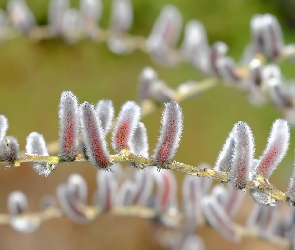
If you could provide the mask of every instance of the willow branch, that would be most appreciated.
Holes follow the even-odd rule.
[[[168,169],[177,171],[192,175],[214,179],[224,183],[230,182],[229,174],[226,172],[222,172],[216,171],[212,169],[206,168],[201,169],[197,167],[175,161],[171,161],[169,164],[161,165],[151,159],[139,156],[133,154],[128,150],[124,149],[118,154],[114,155],[110,155],[110,165],[121,162],[131,162],[135,163],[143,168],[150,166],[156,166],[160,169]],[[295,201],[290,198],[283,192],[275,188],[265,179],[261,176],[257,176],[255,180],[247,181],[246,185],[246,189],[259,190],[267,194],[270,202],[284,202],[290,205],[295,206]],[[55,156],[24,155],[26,156],[21,157],[11,164],[15,166],[20,166],[21,163],[30,162],[40,162],[45,163],[49,166],[51,164],[56,164],[66,162],[58,156]],[[87,162],[88,160],[82,155],[78,155],[72,162]]]

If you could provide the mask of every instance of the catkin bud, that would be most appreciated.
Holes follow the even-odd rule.
[[[202,200],[202,202],[204,214],[206,218],[212,227],[213,227],[225,238],[229,240],[234,242],[238,242],[240,240],[236,226],[225,212],[222,206],[216,201],[214,197],[207,197]]]
[[[19,154],[19,146],[18,142],[16,138],[12,136],[5,136],[3,140],[0,143],[0,157],[3,161],[7,161],[11,164],[18,158]]]
[[[99,118],[101,121],[101,126],[104,133],[105,136],[109,131],[111,127],[114,116],[114,109],[113,104],[111,100],[101,100],[97,103],[96,108],[96,113]]]
[[[152,174],[150,170],[151,169],[146,169],[142,171],[136,171],[135,174],[135,185],[133,195],[131,200],[133,205],[135,205],[146,206],[151,198],[152,197],[153,185],[153,181]]]
[[[254,158],[254,154],[255,150],[253,134],[250,128],[245,122],[239,122],[234,125],[234,140],[235,148],[233,154],[232,163],[232,167],[230,171],[230,181],[233,186],[240,189],[244,189],[249,178],[250,167],[252,166]]]
[[[62,93],[60,102],[59,107],[59,121],[60,125],[59,136],[59,155],[63,160],[70,161],[74,159],[78,153],[78,149],[79,143],[78,144],[79,128],[78,101],[76,97],[71,91],[66,91]]]
[[[100,0],[80,0],[80,7],[82,16],[83,24],[84,29],[88,35],[92,35],[94,31],[95,31],[97,27],[97,23],[99,20],[101,16],[103,7],[102,5],[102,1]]]
[[[77,174],[72,174],[68,179],[67,183],[60,184],[57,189],[57,195],[62,209],[65,214],[70,218],[76,222],[84,224],[90,221],[89,220],[85,213],[85,211],[83,210],[87,196],[87,185],[83,177]]]
[[[11,193],[10,192],[7,203],[8,209],[11,216],[11,218],[9,222],[12,228],[20,232],[25,233],[31,233],[38,229],[40,225],[40,220],[34,218],[23,216],[22,216],[24,212],[26,212],[28,207],[28,203],[26,195],[20,191],[15,191]]]
[[[107,142],[106,144],[104,133],[101,124],[101,120],[97,116],[95,112],[94,107],[87,102],[84,102],[80,107],[80,114],[81,124],[82,128],[83,140],[86,150],[87,155],[90,161],[95,167],[100,168],[107,168],[109,165],[109,153],[107,147]]]
[[[121,38],[122,34],[127,33],[130,28],[132,24],[133,20],[133,11],[132,2],[129,0],[113,0],[112,6],[110,26],[110,29],[113,33],[110,38],[108,42],[108,46],[111,51],[116,54],[123,54],[128,53],[133,49],[125,43]]]
[[[253,16],[251,23],[252,40],[251,44],[252,48],[252,54],[261,53],[265,55],[270,58],[275,58],[279,56],[283,48],[284,44],[282,32],[280,25],[275,17],[269,14],[262,15],[258,14]]]
[[[137,127],[134,133],[133,137],[131,141],[131,150],[134,154],[148,158],[148,140],[146,128],[144,124],[140,122],[139,122]]]
[[[249,228],[258,230],[258,232],[261,236],[266,237],[271,237],[273,234],[276,228],[279,217],[279,212],[277,207],[267,206],[263,206],[256,204],[255,205],[246,223]]]
[[[117,186],[118,186],[116,177],[114,173],[109,171],[97,171],[96,180],[98,184],[98,188],[95,194],[94,201],[95,204],[104,210],[109,210],[114,206],[117,192]]]
[[[83,22],[81,14],[78,10],[72,8],[68,8],[65,12],[63,16],[62,23],[62,34],[64,37],[66,42],[70,44],[73,44],[77,42],[81,37],[81,36],[83,29]]]
[[[206,71],[208,67],[208,63],[209,51],[208,41],[206,31],[202,23],[196,20],[192,20],[187,23],[185,27],[185,35],[184,40],[181,47],[182,47],[183,52],[190,62],[199,69],[203,71]]]
[[[6,134],[6,132],[8,128],[8,121],[6,117],[2,115],[0,115],[0,140],[1,142]]]
[[[69,0],[51,0],[49,4],[49,10],[48,15],[49,21],[48,19],[49,24],[49,28],[50,32],[53,36],[60,36],[62,33],[62,23],[63,17],[66,11],[69,7]]]
[[[127,180],[121,184],[118,194],[116,198],[116,206],[131,206],[132,204],[132,198],[134,191],[135,186],[133,182],[129,180]]]
[[[256,169],[256,175],[261,175],[265,178],[268,179],[281,161],[285,155],[289,145],[289,140],[290,136],[289,127],[286,121],[282,119],[277,119],[273,124],[268,140],[268,143],[266,148],[259,159]]]
[[[224,57],[219,58],[216,63],[216,66],[218,73],[223,80],[228,82],[229,83],[235,83],[240,81],[241,79],[241,78],[236,72],[236,64],[234,60],[230,57],[222,56]]]
[[[136,103],[132,101],[127,101],[122,107],[117,119],[117,121],[113,131],[112,138],[112,146],[114,150],[119,151],[122,149],[130,149],[131,147],[131,141],[133,137],[139,122],[140,118],[140,108]]]
[[[183,207],[184,211],[184,215],[188,223],[194,227],[194,228],[198,225],[202,224],[203,220],[203,217],[201,204],[201,200],[203,197],[201,190],[200,180],[194,176],[190,175],[186,175],[183,181],[182,187]]]
[[[175,6],[171,5],[165,5],[162,9],[160,14],[154,25],[151,33],[148,39],[149,42],[152,43],[154,39],[160,39],[161,43],[162,43],[168,46],[175,46],[178,41],[180,34],[182,22],[182,17],[180,12]]]
[[[255,85],[260,86],[262,82],[262,65],[259,59],[253,59],[249,64],[249,69],[250,79]]]
[[[232,218],[236,215],[240,207],[244,197],[245,197],[245,192],[241,191],[243,190],[238,190],[233,187],[230,185],[228,185],[226,192],[226,196],[224,202],[224,209],[227,214]]]
[[[33,132],[28,135],[27,139],[26,148],[26,153],[29,154],[33,154],[45,156],[48,156],[47,147],[46,149],[45,141],[42,135],[35,132]],[[40,163],[32,163],[33,169],[40,175],[42,175],[46,177],[55,169],[55,165],[54,164]]]
[[[166,65],[173,65],[175,60],[173,55],[170,50],[177,44],[180,34],[182,23],[182,17],[180,12],[175,6],[171,5],[167,5],[163,7],[161,12],[153,27],[152,31],[148,38],[148,48],[150,52],[153,59],[157,62]]]
[[[15,191],[11,193],[10,192],[7,203],[9,213],[13,216],[17,216],[27,211],[28,205],[28,203],[27,198],[23,192],[19,191]]]
[[[232,162],[233,154],[235,146],[234,137],[234,129],[232,129],[232,130],[229,134],[219,154],[216,162],[214,168],[215,171],[221,171],[228,172],[231,170],[232,166]]]
[[[149,100],[153,99],[152,94],[152,92],[153,86],[158,79],[158,76],[155,70],[149,67],[145,67],[141,72],[139,78],[138,93],[140,102],[144,101],[145,100]]]
[[[162,126],[158,142],[154,151],[153,160],[160,164],[166,164],[170,162],[174,156],[179,145],[180,140],[182,131],[182,124],[183,122],[182,111],[180,107],[176,101],[172,101],[167,103],[164,110],[162,114]]]
[[[26,34],[30,32],[33,27],[34,27],[36,22],[33,14],[24,0],[10,0],[7,5],[7,9],[9,16],[9,18],[14,28],[15,28],[21,31]]]
[[[171,208],[175,208],[177,197],[176,199],[177,187],[176,180],[174,175],[172,171],[170,170],[162,169],[159,173],[155,168],[153,174],[153,175],[157,184],[158,189],[156,197],[155,205],[158,212],[164,212],[170,209]]]
[[[218,70],[217,63],[220,58],[224,57],[228,50],[228,46],[225,43],[221,42],[217,41],[219,42],[216,42],[212,45],[209,57],[210,72],[214,74],[218,74]]]

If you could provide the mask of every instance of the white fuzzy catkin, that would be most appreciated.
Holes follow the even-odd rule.
[[[214,168],[215,171],[221,171],[228,172],[231,170],[232,164],[232,159],[235,146],[234,141],[234,129],[232,129],[232,130],[229,134],[219,154],[216,162]]]
[[[111,100],[101,100],[97,103],[96,108],[96,113],[99,118],[101,121],[101,126],[104,133],[106,135],[109,131],[111,127],[114,116],[114,109],[113,104]]]
[[[65,214],[74,221],[78,223],[84,224],[90,221],[82,209],[87,197],[87,185],[83,177],[77,174],[72,174],[68,179],[67,183],[60,184],[57,189],[57,196],[62,209]]]
[[[116,206],[122,207],[123,206],[131,206],[132,204],[132,198],[134,191],[135,186],[133,182],[129,180],[126,180],[126,181],[122,183],[119,189],[118,193],[116,197]]]
[[[208,63],[208,55],[209,51],[208,42],[206,31],[203,24],[200,22],[196,20],[191,20],[186,24],[185,29],[185,36],[183,42],[181,46],[182,50],[187,58],[196,66],[200,69],[204,71],[206,67],[205,64]]]
[[[97,24],[101,16],[103,8],[102,1],[100,0],[80,0],[80,8],[82,16],[84,29],[88,34],[90,34],[95,31],[96,27],[97,29]]]
[[[271,176],[273,172],[281,161],[285,155],[288,149],[290,136],[289,127],[286,121],[282,119],[277,119],[273,124],[268,140],[268,143],[266,148],[259,159],[257,164],[256,171],[255,170],[256,175],[261,175],[267,179]]]
[[[137,128],[140,118],[141,114],[140,112],[140,108],[135,102],[131,101],[127,101],[122,107],[118,116],[112,135],[112,148],[118,152],[122,149],[129,149],[133,146],[131,146],[131,141]]]
[[[157,144],[152,158],[156,162],[160,164],[165,164],[171,161],[175,154],[179,145],[181,137],[183,120],[182,111],[180,107],[176,101],[171,101],[165,105],[165,108],[162,114],[162,121],[161,119],[162,126]]]
[[[3,140],[1,141],[0,142],[0,157],[3,161],[7,161],[10,163],[12,163],[18,158],[19,154],[19,146],[18,142],[16,138],[12,136],[5,136]]]
[[[250,128],[245,122],[239,122],[234,125],[234,141],[235,147],[232,160],[232,167],[230,171],[230,183],[235,187],[240,189],[244,189],[249,178],[250,169],[253,163],[254,159],[254,154],[255,150],[253,134]]]
[[[154,168],[152,173],[157,184],[157,191],[155,203],[155,207],[158,212],[164,212],[172,208],[175,208],[177,199],[176,196],[177,190],[177,186],[175,177],[173,173],[174,172],[170,170],[162,169],[159,173],[156,168]]]
[[[23,192],[19,191],[15,191],[11,193],[10,193],[8,197],[7,204],[8,209],[9,213],[13,216],[17,216],[21,214],[26,211],[28,207],[28,203],[26,195]]]
[[[8,122],[7,118],[3,115],[0,115],[0,140],[1,142],[6,134],[7,129],[8,131]]]
[[[131,0],[114,0],[112,3],[111,17],[110,24],[110,29],[112,33],[107,43],[109,48],[113,53],[118,54],[124,54],[129,53],[133,50],[132,46],[130,46],[123,41],[122,38],[122,34],[128,32],[132,24],[133,20],[133,9]]]
[[[74,159],[78,153],[79,144],[78,140],[79,134],[79,124],[78,101],[76,96],[72,92],[68,91],[64,91],[61,96],[59,107],[59,122],[60,126],[59,131],[59,156],[64,160],[70,161]]]
[[[148,156],[148,149],[149,149],[147,133],[145,125],[143,123],[139,122],[137,127],[132,138],[131,143],[131,148],[130,148],[133,153],[137,155],[142,156],[147,158]]]
[[[182,17],[180,11],[175,6],[171,5],[165,5],[162,9],[160,14],[153,27],[151,34],[149,35],[148,42],[152,44],[156,40],[160,40],[160,42],[168,46],[175,46],[177,43],[180,36],[181,29],[182,23]]]
[[[241,81],[241,77],[236,73],[236,69],[237,67],[235,62],[231,57],[223,56],[218,59],[216,63],[216,66],[218,73],[224,81],[235,84],[235,83],[239,82],[240,79]]]
[[[154,84],[155,84],[158,79],[158,76],[155,70],[150,67],[145,67],[141,72],[139,78],[138,90],[138,94],[140,102],[144,101],[145,100],[152,100],[153,98],[152,93]]]
[[[26,153],[28,154],[32,154],[44,156],[48,156],[48,154],[46,146],[45,141],[42,135],[36,132],[31,132],[28,136],[26,140]],[[40,163],[34,163],[33,161],[32,165],[34,170],[40,175],[42,175],[46,177],[50,174],[53,169],[54,171],[55,166],[54,164]]]
[[[109,154],[105,137],[101,124],[101,120],[97,116],[94,107],[87,102],[80,105],[80,116],[81,124],[82,128],[83,140],[86,150],[87,155],[90,161],[95,167],[100,168],[107,168],[109,165]]]
[[[12,228],[22,233],[31,233],[38,229],[40,225],[40,220],[36,220],[36,218],[27,216],[21,216],[23,213],[27,211],[28,205],[27,197],[26,196],[23,192],[19,191],[13,191],[8,197],[7,204],[8,210],[11,216],[9,223]]]
[[[66,11],[69,7],[70,6],[69,1],[70,0],[50,0],[49,4],[48,15],[49,28],[51,35],[56,36],[58,36],[62,34],[62,23],[63,17]]]
[[[29,33],[31,29],[35,26],[36,22],[34,15],[24,0],[9,0],[7,4],[7,10],[9,17],[11,23],[13,27],[24,33]]]
[[[201,184],[199,178],[195,178],[195,176],[189,175],[187,174],[184,179],[182,185],[182,189],[183,205],[184,215],[187,221],[187,223],[195,227],[196,226],[202,224],[204,220],[203,216],[202,211],[201,201],[203,197],[203,193],[201,192],[202,188],[200,184]]]
[[[132,202],[137,205],[141,206],[145,206],[148,205],[149,202],[153,194],[152,195],[153,189],[153,179],[152,174],[150,169],[145,169],[147,170],[140,171],[136,171],[135,175],[136,191],[134,194]]]
[[[234,223],[230,218],[225,212],[222,206],[216,201],[214,197],[212,197],[208,196],[208,197],[203,198],[202,202],[204,214],[206,218],[212,227],[216,229],[222,236],[230,241],[237,242],[241,239],[240,238],[236,229],[236,225]]]
[[[264,206],[256,204],[255,204],[250,215],[249,216],[246,223],[248,228],[258,230],[258,233],[264,237],[269,237],[273,234],[275,230],[278,225],[279,215],[278,207],[268,206]]]
[[[127,32],[130,28],[132,24],[133,20],[133,11],[132,2],[129,0],[114,0],[112,4],[111,18],[110,25],[110,29],[114,32],[118,34],[125,32]]]
[[[98,186],[98,188],[95,194],[94,201],[94,203],[102,209],[107,211],[111,209],[115,204],[116,200],[117,188],[118,185],[116,177],[114,173],[109,171],[97,171],[96,179]]]
[[[238,190],[232,186],[230,185],[227,186],[225,201],[224,199],[224,209],[227,214],[232,218],[236,215],[238,211],[245,196],[245,192],[241,191],[243,190]]]

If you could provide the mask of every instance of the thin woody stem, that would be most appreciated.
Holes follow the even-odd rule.
[[[107,214],[115,216],[128,217],[130,216],[145,219],[149,219],[151,220],[160,218],[164,225],[165,220],[174,221],[174,226],[178,227],[184,219],[183,214],[179,211],[168,211],[164,213],[160,214],[155,210],[151,208],[140,206],[134,206],[114,207],[110,210],[106,211],[102,210],[101,207],[93,206],[81,205],[81,212],[85,214],[90,221],[91,221],[104,214]],[[240,225],[236,225],[235,229],[237,234],[240,238],[244,238],[257,239],[262,240],[285,249],[290,249],[290,241],[286,238],[275,235],[270,235],[267,237],[262,236],[257,230],[251,228],[247,228]],[[25,219],[39,223],[44,222],[51,219],[60,218],[63,216],[63,212],[61,209],[54,207],[48,207],[43,211],[38,213],[38,212],[25,213],[15,216],[19,218]],[[11,220],[13,216],[6,214],[0,214],[0,225],[9,225]],[[207,226],[207,224],[204,224],[200,226]]]
[[[169,164],[161,165],[151,159],[150,159],[132,154],[129,150],[124,149],[118,154],[114,155],[110,155],[110,165],[119,162],[133,162],[140,166],[144,168],[148,166],[156,166],[160,169],[167,169],[174,170],[188,174],[197,176],[202,177],[212,178],[225,183],[230,182],[229,175],[227,172],[219,172],[212,169],[207,168],[201,169],[197,167],[174,161],[171,161]],[[261,176],[257,176],[255,180],[251,181],[247,181],[246,185],[246,189],[260,190],[267,194],[270,202],[284,202],[289,204],[295,206],[295,202],[283,192],[274,188],[268,181]],[[66,161],[57,156],[24,155],[26,156],[21,157],[12,164],[19,167],[21,163],[28,162],[44,162],[48,164],[55,164],[64,162]],[[72,162],[87,162],[88,160],[82,155],[78,155]]]

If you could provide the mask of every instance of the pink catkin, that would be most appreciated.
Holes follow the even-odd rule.
[[[229,217],[225,212],[220,204],[216,201],[214,197],[208,197],[203,199],[203,210],[206,218],[213,227],[224,237],[231,241],[238,242],[239,238],[235,229],[235,225],[234,224]]]
[[[175,136],[176,128],[174,124],[172,123],[171,122],[168,126],[166,136],[164,137],[162,145],[159,151],[157,159],[160,164],[163,164],[168,161],[169,156],[171,148],[173,147],[173,144]]]
[[[162,176],[163,185],[163,189],[162,194],[160,198],[160,206],[163,211],[168,208],[169,203],[169,199],[171,192],[171,186],[169,181],[169,177],[165,174],[167,173],[163,173]]]
[[[228,195],[224,208],[226,213],[231,217],[235,216],[240,206],[244,196],[244,192],[240,190],[235,189],[230,186],[228,186]]]
[[[118,128],[115,137],[117,148],[118,149],[125,149],[129,148],[129,143],[128,136],[130,129],[130,127],[128,121],[123,121]]]
[[[132,197],[132,204],[135,205],[137,204],[141,196],[144,191],[144,189],[146,185],[147,180],[147,176],[146,178],[145,176],[140,184],[140,187],[136,190],[136,194],[135,192],[133,199]]]
[[[162,127],[160,136],[153,157],[156,162],[160,164],[165,164],[169,162],[174,156],[179,145],[182,129],[182,113],[181,109],[178,104],[174,101],[167,103],[163,112],[162,119]]]
[[[115,200],[115,196],[117,192],[117,181],[115,178],[114,174],[111,172],[102,171],[98,171],[97,174],[98,189],[97,192],[97,205],[101,206],[104,210],[109,210],[113,207]]]
[[[65,160],[73,160],[76,156],[78,152],[78,132],[79,128],[78,115],[78,102],[76,97],[73,93],[69,91],[62,92],[59,108],[60,129],[59,136],[59,156]]]
[[[66,192],[66,196],[68,204],[70,208],[73,212],[75,214],[78,216],[85,217],[85,215],[79,207],[80,198],[79,191],[78,187],[76,187],[74,191],[73,189],[70,193],[68,189]]]
[[[268,139],[268,144],[262,155],[259,159],[258,166],[255,174],[264,176],[265,178],[269,178],[278,165],[281,161],[285,154],[288,148],[290,135],[289,128],[287,122],[281,119],[278,119],[273,123],[271,132]]]
[[[93,165],[102,168],[107,168],[109,165],[109,155],[106,147],[106,143],[102,135],[102,131],[100,127],[99,119],[95,115],[94,109],[91,105],[86,102],[84,102],[81,107],[81,112],[83,131],[83,135],[86,148],[89,158]]]
[[[72,113],[69,113],[67,116],[67,123],[68,125],[66,131],[65,129],[64,140],[64,146],[63,150],[65,155],[71,155],[72,152],[74,147],[76,138],[75,139],[76,134],[74,126],[72,122],[75,118],[74,118]]]
[[[240,189],[244,189],[249,178],[250,166],[252,165],[254,158],[254,141],[253,136],[251,130],[247,124],[243,122],[237,122],[234,127],[234,134],[235,148],[232,161],[232,168],[230,171],[230,182],[236,187]]]
[[[140,113],[140,108],[136,103],[132,101],[128,101],[123,105],[119,114],[117,120],[115,127],[112,134],[112,146],[114,150],[119,151],[123,149],[128,149],[132,148],[131,142],[138,125],[140,118],[141,114]]]
[[[279,145],[272,145],[269,149],[267,153],[261,160],[260,165],[259,163],[259,168],[257,173],[262,174],[260,175],[266,176],[269,170],[268,171],[270,164],[272,164],[275,160],[279,151]]]

